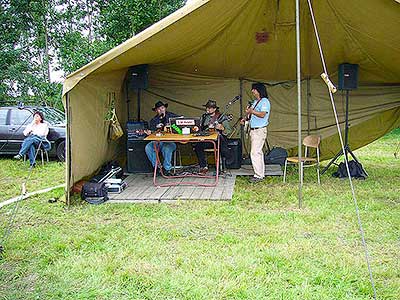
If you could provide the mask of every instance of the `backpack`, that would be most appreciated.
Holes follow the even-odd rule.
[[[368,176],[366,172],[364,171],[363,166],[359,162],[352,160],[348,162],[349,168],[350,176],[355,178],[358,179],[366,179]],[[346,164],[342,161],[338,166],[338,171],[332,174],[333,177],[342,178],[347,178],[347,173]]]
[[[285,164],[286,159],[288,156],[286,149],[279,147],[273,147],[270,152],[265,153],[264,158],[264,163],[267,165],[271,165],[278,164],[282,166]]]

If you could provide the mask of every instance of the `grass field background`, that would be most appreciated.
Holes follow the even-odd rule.
[[[283,184],[281,176],[268,178],[262,183],[250,185],[244,177],[237,179],[233,199],[229,202],[187,201],[165,204],[106,204],[95,206],[79,202],[67,208],[61,200],[50,204],[47,199],[63,197],[61,189],[20,202],[11,233],[4,245],[6,250],[0,264],[0,299],[372,299],[372,292],[354,206],[348,181],[332,178],[329,173],[322,176],[320,187],[316,182],[316,175],[314,169],[306,170],[302,210],[297,207],[297,169],[290,169],[288,183]],[[400,299],[400,159],[394,157],[400,133],[398,129],[355,153],[370,175],[365,181],[353,180],[371,258],[371,265],[379,299]],[[0,184],[1,202],[19,194],[21,182],[27,177],[28,165],[1,158]],[[29,191],[60,184],[64,179],[64,164],[53,162],[33,170],[27,187]],[[2,236],[14,206],[10,205],[0,209],[0,227]]]

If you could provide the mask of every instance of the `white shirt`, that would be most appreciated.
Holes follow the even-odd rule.
[[[30,135],[30,134],[39,136],[40,137],[45,137],[48,135],[49,131],[49,127],[47,122],[40,123],[36,124],[34,120],[33,122],[28,125],[25,129],[23,133],[26,136]]]

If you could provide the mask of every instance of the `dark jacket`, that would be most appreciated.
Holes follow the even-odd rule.
[[[156,131],[154,130],[158,129],[157,125],[162,124],[161,128],[163,128],[168,122],[169,124],[169,119],[172,118],[179,117],[180,115],[175,114],[171,112],[167,111],[165,116],[162,118],[158,115],[151,119],[150,121],[149,128],[152,131]]]
[[[200,125],[201,123],[201,130],[206,130],[210,128],[210,124],[214,125],[215,121],[219,120],[220,122],[221,114],[220,112],[217,112],[213,117],[210,115],[206,113],[201,116]],[[227,119],[223,119],[222,123],[221,121],[220,123],[224,126],[225,130],[224,131],[216,130],[220,133],[224,135],[228,136],[232,131],[229,121]]]

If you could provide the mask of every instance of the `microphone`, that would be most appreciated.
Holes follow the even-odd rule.
[[[228,105],[230,105],[234,103],[241,98],[240,95],[236,95],[238,96],[235,96],[232,100],[228,102]]]

